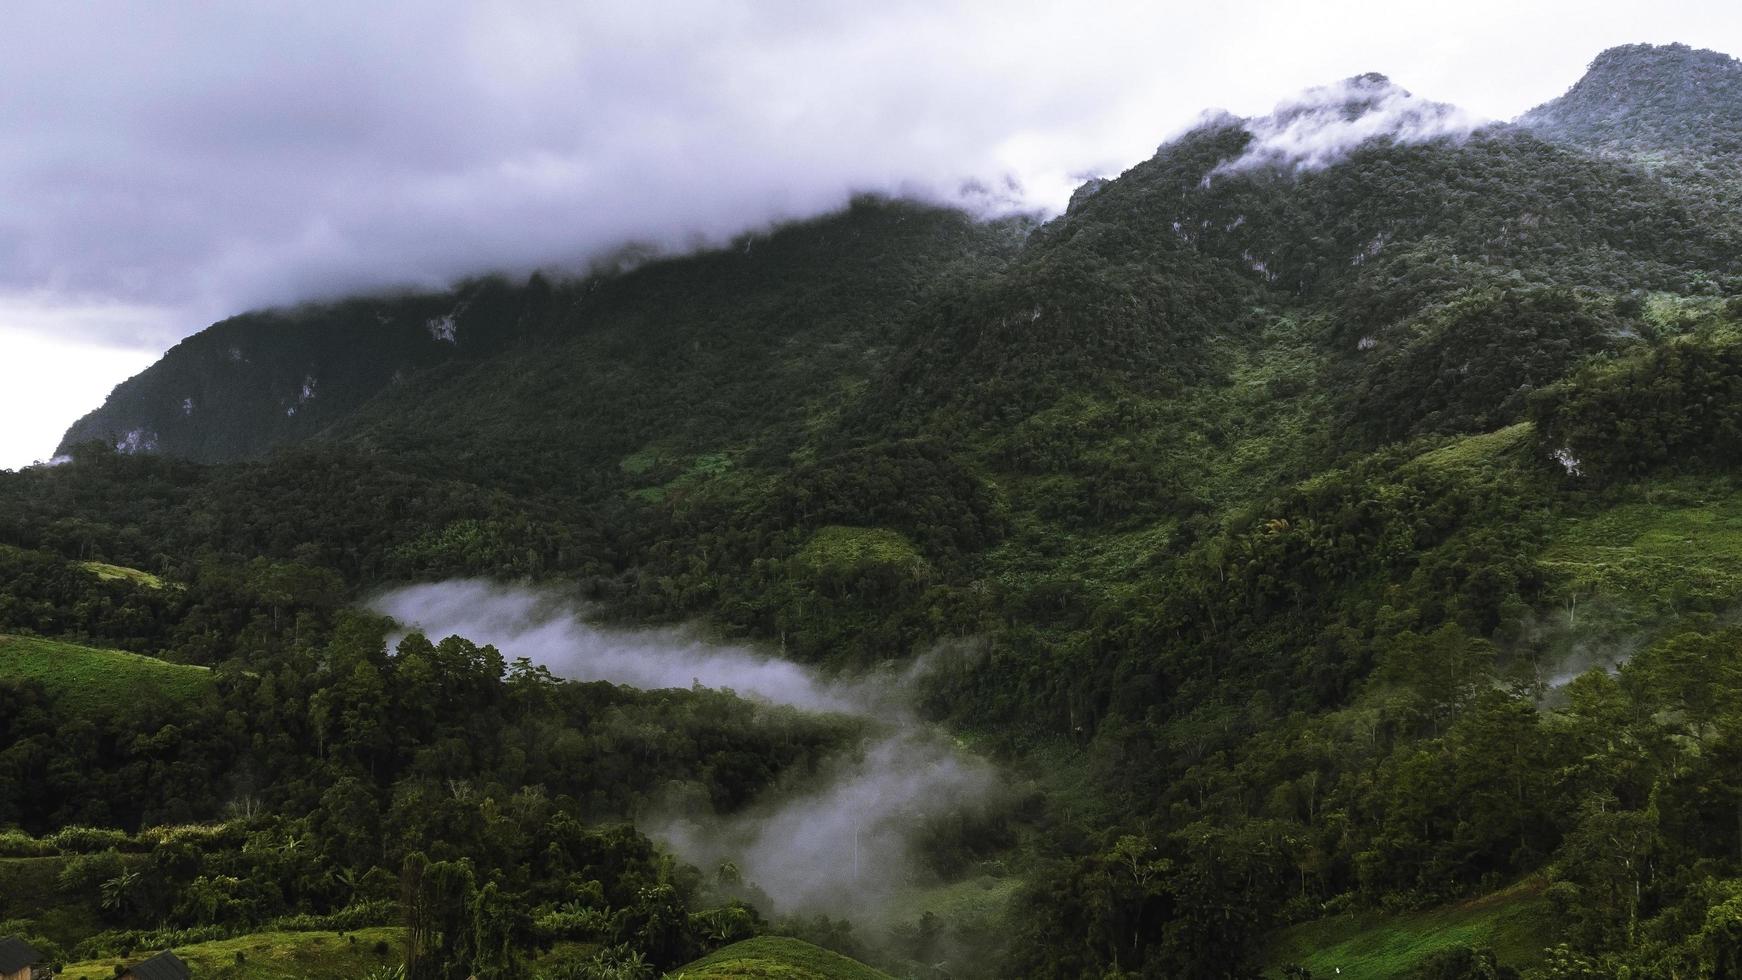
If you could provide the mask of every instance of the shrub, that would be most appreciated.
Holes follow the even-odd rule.
[[[36,857],[52,855],[56,852],[54,846],[47,841],[37,839],[20,831],[0,831],[0,857]]]
[[[78,855],[68,860],[57,876],[57,883],[63,891],[95,896],[103,883],[118,876],[126,870],[126,864],[120,853],[114,850],[108,850],[95,853]]]
[[[133,843],[129,835],[120,830],[71,826],[55,832],[46,839],[55,849],[64,854],[89,854],[101,851],[121,849]]]

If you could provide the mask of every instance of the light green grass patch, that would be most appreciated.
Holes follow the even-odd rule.
[[[734,464],[731,454],[722,452],[697,455],[691,462],[682,479],[704,479],[722,475],[731,470]]]
[[[618,464],[621,471],[630,475],[640,475],[649,471],[660,462],[661,454],[650,446],[623,458]]]
[[[0,634],[0,676],[29,678],[39,682],[64,711],[87,715],[115,713],[137,703],[142,695],[154,693],[183,704],[201,699],[211,688],[211,674],[208,668],[170,663],[155,658],[116,650],[98,649],[50,639]]]
[[[1581,596],[1616,600],[1645,598],[1659,605],[1658,613],[1689,609],[1720,610],[1742,599],[1742,495],[1724,483],[1685,480],[1656,485],[1643,501],[1627,502],[1593,513],[1564,519],[1540,560],[1545,567],[1561,576],[1568,591]]]
[[[1505,455],[1525,444],[1534,436],[1535,428],[1532,422],[1521,422],[1495,431],[1462,438],[1446,446],[1426,453],[1416,458],[1415,464],[1437,469],[1460,468],[1480,468],[1503,462]]]
[[[100,580],[124,580],[145,588],[162,589],[166,587],[166,583],[159,577],[139,569],[93,561],[79,562],[81,567],[97,576]]]
[[[649,448],[625,458],[618,466],[629,476],[641,478],[650,484],[625,491],[631,499],[654,505],[679,497],[719,497],[747,499],[769,492],[773,486],[772,475],[738,466],[738,460],[744,450],[731,448],[693,455],[661,453]]]
[[[885,528],[871,528],[830,525],[815,532],[798,555],[798,561],[814,569],[840,571],[880,566],[891,566],[910,569],[924,569],[928,564],[912,543],[899,532]]]
[[[374,969],[399,963],[404,931],[396,927],[375,927],[340,934],[328,931],[254,933],[229,939],[177,947],[173,952],[188,965],[193,976],[216,980],[360,980]],[[124,960],[113,957],[70,964],[58,976],[64,980],[111,980],[116,962],[131,964],[152,954],[148,950]],[[384,941],[389,949],[384,957],[376,953],[375,945]]]
[[[1702,318],[1712,315],[1720,309],[1722,302],[1716,298],[1683,295],[1659,292],[1647,296],[1644,319],[1661,333],[1673,334],[1685,330]]]
[[[1062,547],[1052,554],[1040,554],[1034,543],[1046,533],[1044,529],[1027,525],[1022,536],[1015,536],[986,554],[985,576],[1014,591],[1041,583],[1062,579],[1079,583],[1102,602],[1139,593],[1150,587],[1142,575],[1170,545],[1178,524],[1170,519],[1129,531],[1100,535],[1055,535],[1051,540]]]
[[[889,975],[846,957],[800,940],[782,937],[760,937],[731,945],[667,974],[668,980],[891,980]]]
[[[1492,949],[1502,964],[1521,969],[1537,964],[1555,940],[1551,910],[1540,880],[1528,880],[1510,888],[1470,901],[1420,913],[1390,914],[1375,912],[1340,916],[1294,925],[1274,935],[1264,958],[1267,976],[1281,977],[1283,967],[1292,963],[1306,968],[1315,976],[1334,976],[1341,980],[1381,980],[1402,975],[1436,951],[1464,946]]]
[[[975,919],[989,920],[1003,916],[1010,907],[1022,886],[1020,877],[983,874],[948,884],[909,891],[892,904],[901,910],[901,918],[914,919],[929,912],[948,922]]]

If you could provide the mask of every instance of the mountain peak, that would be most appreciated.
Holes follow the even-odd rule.
[[[1606,49],[1591,62],[1585,75],[1561,97],[1525,113],[1517,123],[1546,137],[1611,152],[1713,155],[1742,153],[1742,62],[1725,53],[1682,45],[1629,44]]]
[[[1682,71],[1742,72],[1742,62],[1733,56],[1710,49],[1697,49],[1685,44],[1675,43],[1655,45],[1644,42],[1611,47],[1599,53],[1588,67],[1586,79],[1609,71],[1628,71],[1643,66],[1669,66]]]

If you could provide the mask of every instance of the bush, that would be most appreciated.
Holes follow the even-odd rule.
[[[118,876],[126,870],[126,863],[118,851],[108,850],[90,854],[81,854],[70,859],[60,871],[56,881],[63,891],[95,897],[103,883]]]
[[[136,835],[142,843],[155,846],[175,842],[192,844],[206,850],[228,843],[240,845],[241,832],[230,824],[181,824],[157,826],[143,829]]]
[[[79,827],[65,827],[45,839],[62,854],[89,854],[101,851],[122,849],[134,843],[126,832],[115,829]]]
[[[236,930],[222,926],[204,926],[182,929],[135,930],[131,929],[107,930],[87,937],[74,948],[69,958],[75,960],[87,960],[116,956],[129,959],[137,949],[151,951],[169,949],[229,938],[237,934]]]
[[[395,920],[397,913],[396,903],[383,900],[359,901],[328,915],[300,914],[279,917],[272,921],[273,928],[288,931],[345,931],[389,924]]]
[[[53,855],[56,851],[53,845],[46,841],[37,839],[20,831],[0,831],[0,857],[36,857]]]

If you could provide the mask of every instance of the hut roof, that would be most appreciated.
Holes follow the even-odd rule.
[[[41,963],[42,959],[40,953],[23,940],[15,937],[0,938],[0,973],[14,973],[27,967]]]
[[[164,951],[131,967],[125,975],[133,977],[137,980],[189,980],[190,973],[186,965],[171,951]]]

